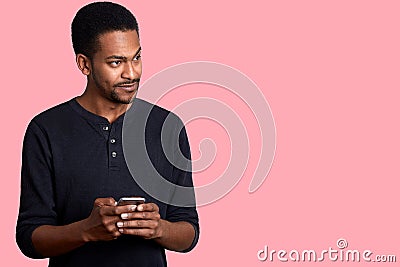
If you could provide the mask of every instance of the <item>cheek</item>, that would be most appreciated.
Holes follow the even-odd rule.
[[[138,68],[138,73],[140,77],[142,73],[142,63],[141,61]]]
[[[112,86],[113,85],[118,82],[119,77],[119,73],[115,70],[111,69],[107,68],[109,69],[102,69],[97,73],[97,77],[103,84]]]
[[[142,72],[142,61],[141,61],[137,63],[136,63],[133,65],[134,71],[137,75],[139,77],[141,76]]]

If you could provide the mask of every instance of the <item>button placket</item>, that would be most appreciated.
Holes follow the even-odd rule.
[[[120,164],[120,156],[122,156],[123,158],[122,154],[120,155],[121,151],[118,132],[118,124],[111,124],[108,130],[109,133],[108,138],[108,150],[110,154],[109,155],[109,166],[111,170],[115,171],[119,170]]]
[[[112,157],[115,158],[117,157],[117,152],[116,151],[112,151],[111,154]],[[116,143],[116,139],[115,138],[111,138],[110,141],[111,144],[115,144]],[[112,148],[115,149],[115,147]]]

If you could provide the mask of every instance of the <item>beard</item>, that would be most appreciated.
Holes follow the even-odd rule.
[[[135,98],[137,94],[137,90],[135,90],[134,95],[132,97],[123,99],[117,92],[115,87],[111,92],[109,98],[115,103],[125,104],[129,104],[132,103]]]
[[[115,103],[122,104],[131,104],[134,100],[137,94],[137,93],[139,86],[140,78],[134,79],[129,81],[121,82],[123,83],[118,83],[112,86],[112,90],[111,91],[104,86],[99,80],[95,74],[94,72],[93,75],[93,80],[96,86],[103,94],[107,99]],[[137,82],[137,86],[134,92],[132,92],[133,95],[129,97],[122,97],[120,93],[117,92],[118,88],[118,87],[123,86],[128,84],[132,84]]]

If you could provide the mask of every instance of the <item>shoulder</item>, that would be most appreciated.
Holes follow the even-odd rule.
[[[71,108],[69,103],[73,100],[69,100],[69,101],[59,104],[44,111],[35,116],[32,120],[33,121],[39,124],[44,123],[55,120],[59,120],[63,118],[64,117],[69,117],[68,113],[71,112]]]
[[[177,114],[174,113],[166,109],[155,104],[153,104],[145,100],[138,98],[136,98],[134,103],[136,111],[140,112],[140,114],[145,115],[148,123],[163,124],[165,123],[179,125],[183,125],[182,121]]]
[[[71,100],[70,100],[63,103],[59,104],[44,111],[40,113],[33,118],[29,124],[30,126],[34,125],[40,128],[42,132],[46,132],[50,129],[57,128],[60,126],[69,124],[69,121],[74,118],[72,109],[70,105]],[[28,129],[30,128],[28,125]]]

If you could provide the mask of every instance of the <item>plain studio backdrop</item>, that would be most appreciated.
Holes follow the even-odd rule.
[[[206,97],[219,100],[235,110],[248,132],[250,156],[246,170],[236,187],[221,199],[199,208],[201,234],[198,246],[190,254],[167,253],[169,266],[260,266],[285,264],[307,266],[340,265],[326,259],[322,262],[284,263],[257,260],[257,252],[267,246],[271,250],[323,250],[337,247],[337,239],[345,238],[349,249],[370,250],[376,255],[400,254],[398,243],[400,219],[398,215],[400,170],[398,166],[400,146],[399,105],[400,41],[399,37],[400,5],[398,1],[197,1],[119,1],[136,15],[139,22],[143,60],[142,83],[167,67],[191,61],[208,61],[221,63],[239,70],[255,82],[270,105],[276,125],[276,150],[274,162],[268,177],[256,192],[249,194],[248,189],[260,155],[260,132],[251,109],[237,96],[218,86],[196,83],[176,88],[159,101],[159,105],[172,110],[186,100]],[[86,80],[77,69],[70,39],[70,24],[75,12],[88,1],[16,1],[1,2],[0,14],[2,62],[1,67],[2,150],[1,209],[1,266],[47,266],[47,260],[31,260],[22,255],[15,242],[15,226],[18,211],[22,139],[27,125],[33,116],[46,109],[83,93]],[[202,157],[200,142],[206,138],[214,140],[216,152],[214,161],[204,170],[194,174],[195,185],[209,184],[225,171],[234,150],[231,146],[226,122],[209,119],[192,120],[187,126],[194,160]],[[359,262],[348,266],[359,266]]]

